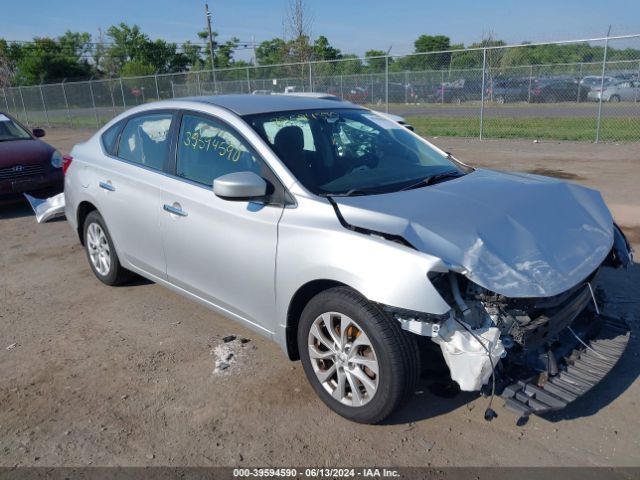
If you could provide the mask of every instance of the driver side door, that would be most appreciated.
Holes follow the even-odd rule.
[[[181,115],[175,152],[175,163],[170,170],[171,175],[163,182],[162,202],[163,206],[161,225],[166,258],[167,278],[173,284],[216,308],[224,314],[233,316],[260,330],[272,333],[276,327],[269,322],[275,318],[275,290],[274,281],[278,223],[284,207],[281,201],[256,202],[244,200],[225,200],[215,195],[212,188],[213,180],[228,173],[251,171],[266,179],[272,190],[269,199],[274,200],[283,190],[274,175],[246,140],[229,125],[211,116],[188,112]]]

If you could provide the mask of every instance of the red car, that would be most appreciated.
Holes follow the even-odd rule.
[[[7,113],[0,112],[0,202],[4,203],[21,198],[23,193],[29,193],[35,196],[52,196],[63,191],[62,155],[53,147],[37,138],[45,136],[45,130],[37,128],[30,131]]]

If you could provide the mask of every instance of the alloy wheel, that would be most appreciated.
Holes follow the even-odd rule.
[[[87,229],[87,246],[90,259],[95,269],[100,275],[105,276],[109,273],[111,266],[111,252],[108,240],[104,231],[100,225],[96,223],[91,223]]]
[[[308,348],[310,360],[317,379],[326,391],[336,400],[345,405],[356,407],[363,406],[372,400],[376,393],[379,383],[379,365],[375,351],[369,338],[358,324],[351,318],[341,313],[335,312],[326,312],[317,317],[311,327],[308,337]]]

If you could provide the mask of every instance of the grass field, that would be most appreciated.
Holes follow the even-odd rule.
[[[507,117],[495,118],[484,118],[483,136],[487,138],[519,138],[585,141],[594,141],[596,134],[596,120],[588,118],[511,118]],[[459,117],[427,116],[406,116],[408,122],[414,126],[417,133],[423,136],[446,136],[479,137],[480,121],[478,117]],[[637,117],[602,118],[600,140],[605,141],[640,141],[640,123]]]
[[[573,105],[575,116],[556,116],[553,111],[546,112],[546,116],[540,114],[540,109],[558,109],[557,105],[541,105],[530,106],[514,105],[492,107],[485,112],[483,136],[487,138],[565,140],[578,141],[594,141],[596,134],[596,116],[579,115],[580,108],[590,112],[595,109],[593,104]],[[417,133],[424,136],[478,137],[480,129],[479,114],[466,116],[460,112],[450,112],[452,105],[429,106],[430,109],[449,109],[436,114],[417,110],[413,115],[410,110],[426,107],[420,106],[404,105],[406,120],[415,127]],[[615,105],[619,116],[602,117],[600,140],[606,142],[629,141],[640,141],[640,118],[637,105]],[[72,121],[74,128],[93,128],[104,125],[113,115],[111,109],[99,108],[97,112],[97,124],[93,109],[79,110],[71,113],[71,120],[65,111],[49,112],[48,118],[41,112],[28,112],[29,126],[71,126]],[[17,117],[21,120],[25,120],[22,112],[18,112]],[[528,116],[528,107],[535,113]],[[518,108],[516,112],[508,110]],[[398,111],[399,107],[391,110]]]

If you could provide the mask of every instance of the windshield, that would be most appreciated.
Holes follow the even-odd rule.
[[[366,110],[356,109],[338,109],[334,110],[283,112],[246,116],[248,122],[269,145],[288,168],[307,189],[318,195],[359,195],[394,192],[424,181],[427,186],[429,177],[439,176],[445,173],[454,176],[466,173],[463,167],[411,133],[398,123]]]
[[[0,113],[0,141],[4,141],[26,139],[31,139],[31,135],[23,128],[6,115]]]

